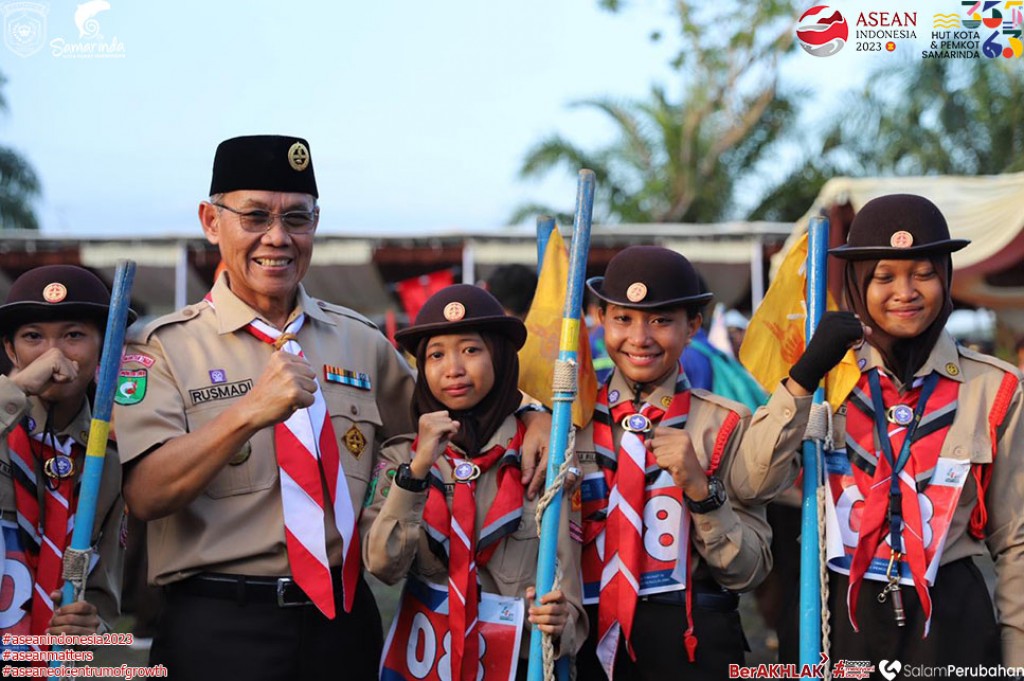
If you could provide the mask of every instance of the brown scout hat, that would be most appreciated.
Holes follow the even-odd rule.
[[[464,284],[455,284],[442,289],[429,298],[420,310],[413,325],[395,333],[395,340],[409,353],[415,355],[419,341],[425,337],[456,332],[461,329],[480,331],[494,331],[509,338],[517,350],[523,346],[527,334],[525,325],[517,318],[506,315],[502,306],[489,292],[476,286]]]
[[[658,246],[631,246],[617,253],[608,264],[604,277],[591,277],[586,283],[589,289],[598,297],[607,302],[627,307],[645,309],[692,304],[703,305],[713,297],[712,293],[703,290],[698,272],[684,256],[672,250]]]
[[[856,215],[850,227],[846,244],[828,251],[835,257],[852,260],[905,259],[918,259],[937,254],[950,253],[964,248],[971,241],[963,239],[951,239],[947,223],[939,208],[929,200],[921,196],[909,194],[893,194],[876,198],[866,203]]]
[[[70,265],[40,266],[23,274],[12,284],[5,302],[0,308],[0,332],[5,334],[12,333],[20,326],[29,322],[87,318],[94,319],[102,331],[105,326],[110,304],[110,294],[106,286],[95,274],[81,267]],[[138,315],[129,308],[127,324],[132,324]]]
[[[261,190],[310,194],[317,199],[318,193],[309,146],[306,140],[298,137],[271,135],[233,137],[220,143],[215,154],[210,191],[210,195],[240,190]]]

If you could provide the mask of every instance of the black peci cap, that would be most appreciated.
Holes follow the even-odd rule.
[[[314,171],[308,142],[302,138],[276,135],[239,136],[223,141],[217,148],[213,165],[210,195],[240,190],[260,190],[309,194],[316,198],[318,194]]]

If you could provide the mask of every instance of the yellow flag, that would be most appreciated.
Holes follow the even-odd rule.
[[[561,236],[556,228],[548,241],[535,295],[525,321],[528,332],[526,343],[519,353],[520,368],[519,387],[522,391],[552,408],[552,398],[553,374],[555,363],[559,354],[562,335],[562,325],[569,270],[568,256]],[[582,429],[591,420],[597,393],[597,381],[591,357],[586,327],[580,333],[580,322],[564,336],[569,350],[578,338],[577,356],[578,372],[577,379],[578,393],[572,407],[573,423]]]
[[[740,351],[741,362],[769,393],[787,376],[791,367],[801,356],[805,348],[806,294],[806,264],[809,238],[805,234],[789,252],[759,307],[751,318]],[[839,408],[861,376],[853,351],[848,351],[841,362],[827,374],[825,384],[826,398],[835,410]],[[828,310],[838,309],[830,293],[825,301]]]

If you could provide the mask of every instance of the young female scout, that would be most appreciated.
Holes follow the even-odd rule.
[[[520,403],[517,353],[527,335],[522,321],[505,315],[499,302],[481,288],[456,284],[437,293],[425,303],[413,326],[396,334],[396,340],[416,357],[419,370],[412,408],[420,426],[415,440],[385,446],[361,523],[370,526],[363,548],[367,569],[389,584],[410,576],[382,661],[382,679],[431,678],[446,666],[455,680],[476,681],[479,668],[485,670],[486,681],[525,678],[528,637],[520,646],[516,632],[525,617],[516,614],[523,597],[532,600],[539,539],[534,513],[537,504],[526,500],[519,467],[519,451],[525,426],[513,415]],[[557,555],[562,573],[561,588],[542,597],[542,606],[529,608],[527,621],[555,637],[557,655],[573,655],[586,635],[587,623],[582,609],[579,576],[580,527],[570,503],[564,503]]]
[[[702,290],[696,270],[683,255],[661,247],[637,246],[622,250],[609,263],[605,276],[588,280],[588,287],[602,302],[600,317],[614,370],[600,390],[593,423],[576,438],[576,451],[584,471],[582,490],[584,530],[583,575],[591,634],[577,659],[579,679],[726,679],[729,664],[743,662],[746,645],[737,610],[738,592],[755,588],[771,568],[770,539],[764,508],[737,495],[730,478],[747,479],[748,448],[797,450],[806,426],[807,407],[797,409],[797,400],[783,387],[770,399],[779,415],[755,420],[744,406],[690,386],[679,359],[701,322],[701,310],[712,294]]]
[[[90,390],[99,362],[110,297],[105,285],[92,273],[76,266],[45,266],[26,272],[13,283],[5,304],[0,307],[0,328],[4,349],[13,366],[9,376],[0,376],[0,430],[0,508],[3,539],[5,596],[0,615],[2,634],[89,634],[109,628],[118,614],[124,547],[121,531],[124,505],[120,492],[121,472],[116,453],[110,450],[105,458],[93,536],[94,560],[83,601],[59,606],[62,555],[70,541],[91,416]],[[8,583],[14,590],[10,598],[5,597]]]
[[[905,665],[1024,665],[1024,432],[1020,375],[1012,365],[957,345],[943,328],[953,308],[951,299],[952,253],[969,244],[963,239],[951,239],[945,218],[934,204],[919,195],[887,195],[866,203],[853,221],[846,244],[829,252],[845,262],[845,315],[856,315],[871,330],[857,354],[861,377],[836,420],[836,442],[846,446],[826,458],[830,497],[829,536],[830,598],[833,660],[898,660]],[[989,552],[996,562],[995,610],[974,557]],[[796,658],[795,613],[788,637],[783,637],[782,657]],[[791,378],[810,390],[817,384],[791,372]]]

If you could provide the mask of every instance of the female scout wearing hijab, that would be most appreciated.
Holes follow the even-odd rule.
[[[121,472],[116,453],[110,450],[105,458],[92,538],[96,561],[86,582],[85,600],[58,607],[63,551],[69,546],[91,416],[89,392],[99,361],[110,298],[107,288],[93,273],[78,267],[59,265],[36,268],[19,277],[11,287],[6,303],[0,307],[0,329],[6,354],[14,366],[9,376],[0,376],[0,430],[0,514],[6,555],[5,582],[10,579],[14,593],[0,611],[4,633],[35,635],[45,633],[89,634],[108,629],[118,615],[124,547],[121,534],[124,505],[120,492]],[[129,311],[129,324],[136,314]]]
[[[480,667],[487,667],[487,678],[507,678],[515,657],[516,601],[524,596],[532,603],[539,538],[535,517],[536,502],[527,501],[519,469],[519,451],[525,426],[513,415],[520,404],[517,351],[526,339],[526,328],[520,320],[505,315],[500,303],[482,288],[456,284],[437,293],[425,303],[413,326],[397,333],[396,340],[416,358],[419,369],[411,412],[418,421],[418,437],[409,446],[409,440],[384,448],[360,524],[369,531],[363,547],[367,569],[389,584],[411,575],[382,662],[382,679],[403,678],[415,667],[422,671],[450,665],[452,679],[475,681]],[[528,621],[554,637],[557,655],[574,654],[587,633],[579,579],[580,529],[577,512],[566,502],[561,519],[558,550],[563,586],[542,597],[542,605],[529,608]],[[405,638],[434,635],[437,646],[424,643],[424,659],[409,656]],[[490,638],[487,612],[497,602],[499,628],[512,631],[500,639]],[[519,646],[517,678],[525,678],[528,638]],[[422,604],[441,601],[447,594],[447,619]],[[415,621],[437,623],[428,633],[415,631]],[[481,601],[479,591],[503,598]]]
[[[898,660],[903,664],[958,665],[993,664],[1024,665],[1024,474],[1021,376],[1012,365],[957,345],[943,328],[951,310],[952,253],[969,244],[963,239],[951,239],[945,219],[936,206],[921,196],[892,194],[869,201],[855,217],[846,244],[829,252],[845,261],[845,303],[849,312],[833,313],[832,322],[848,323],[854,314],[871,330],[857,354],[861,377],[835,421],[835,442],[846,449],[828,453],[830,605],[832,612],[831,659]],[[987,552],[996,560],[998,624],[986,586],[972,558]],[[795,659],[795,613],[789,635],[783,637],[782,658]],[[790,378],[809,390],[817,385],[794,369]]]

